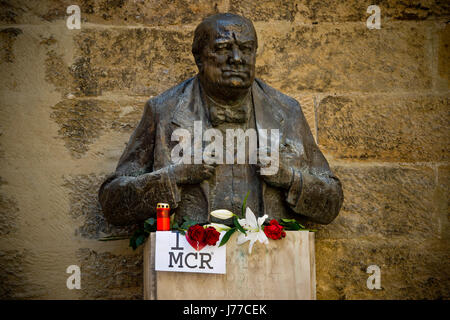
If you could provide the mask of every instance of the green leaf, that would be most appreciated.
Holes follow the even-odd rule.
[[[288,223],[280,222],[280,225],[284,227],[285,230],[300,230],[300,227],[297,225],[293,223]]]
[[[281,225],[287,230],[302,230],[306,228],[294,219],[283,219],[285,218],[281,219],[280,224]]]
[[[134,251],[137,247],[136,244],[136,239],[138,236],[140,232],[140,230],[136,230],[138,231],[135,231],[131,237],[130,236],[129,246],[133,248]]]
[[[142,229],[140,229],[135,231],[130,239],[129,246],[133,248],[134,251],[138,246],[139,246],[144,243],[147,237],[144,230]]]
[[[148,233],[156,231],[156,219],[154,218],[148,218],[144,223],[144,232]]]
[[[226,232],[221,241],[219,245],[219,247],[220,247],[226,244],[229,239],[233,233],[237,230],[236,228],[232,228]]]
[[[240,224],[236,216],[233,217],[233,222],[236,227],[238,230],[246,235],[246,231],[245,230]]]
[[[186,222],[184,222],[181,226],[180,228],[186,230],[190,227],[190,223]]]
[[[187,222],[191,222],[194,221],[189,218],[190,217],[185,216],[184,215],[183,220]]]
[[[245,215],[246,205],[247,201],[250,191],[248,191],[244,199],[242,206],[242,217],[246,216]]]
[[[197,222],[184,217],[185,223],[184,221],[180,228],[185,230],[189,229],[190,226],[197,224]]]
[[[146,236],[143,234],[141,234],[141,235],[137,237],[136,242],[136,247],[138,247],[144,243],[146,239]]]

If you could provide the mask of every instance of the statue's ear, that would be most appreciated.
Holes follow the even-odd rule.
[[[201,60],[200,54],[194,54],[194,56],[195,62],[199,70],[199,72],[201,72],[203,67],[202,58]]]

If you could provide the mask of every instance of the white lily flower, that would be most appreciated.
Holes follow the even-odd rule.
[[[262,225],[268,216],[267,214],[262,217],[256,218],[254,214],[251,209],[247,207],[246,210],[246,215],[245,219],[240,219],[238,220],[242,227],[247,231],[247,235],[240,233],[237,240],[238,246],[250,240],[249,247],[249,254],[251,254],[253,245],[257,240],[261,243],[268,244],[268,239],[264,232]]]
[[[209,224],[204,226],[205,228],[210,227],[214,227],[218,232],[227,231],[231,229],[232,228],[228,226],[223,224],[215,223],[211,223]]]
[[[218,209],[220,210],[215,210],[211,212],[211,215],[215,217],[223,220],[228,219],[233,217],[234,215],[231,211],[224,209]]]

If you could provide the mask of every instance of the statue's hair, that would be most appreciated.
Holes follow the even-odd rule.
[[[209,40],[211,30],[216,27],[218,20],[229,20],[236,19],[240,20],[246,24],[250,26],[254,33],[257,47],[257,38],[256,31],[254,27],[252,22],[248,19],[239,15],[234,14],[230,13],[221,13],[206,17],[196,28],[194,34],[194,38],[192,46],[192,52],[194,56],[197,63],[199,62],[200,54],[202,50]]]

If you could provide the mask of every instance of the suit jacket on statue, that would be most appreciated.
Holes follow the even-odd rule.
[[[171,163],[171,150],[179,142],[171,140],[172,132],[178,128],[184,128],[193,132],[194,121],[202,121],[205,130],[211,126],[206,108],[201,98],[199,81],[196,76],[179,84],[147,102],[142,119],[133,133],[113,175],[107,178],[100,188],[99,197],[105,216],[109,222],[118,225],[132,224],[156,215],[156,203],[167,202],[174,209],[179,222],[184,215],[200,223],[209,221],[208,193],[205,189],[205,184],[177,186],[175,179],[168,167]],[[338,178],[333,175],[326,160],[314,141],[309,127],[297,101],[272,88],[256,78],[251,89],[257,129],[279,129],[280,137],[279,163],[292,168],[295,175],[289,191],[276,188],[262,182],[263,213],[258,211],[258,215],[268,214],[270,218],[294,218],[299,215],[305,216],[313,221],[324,224],[330,223],[338,214],[343,201],[342,187]]]

